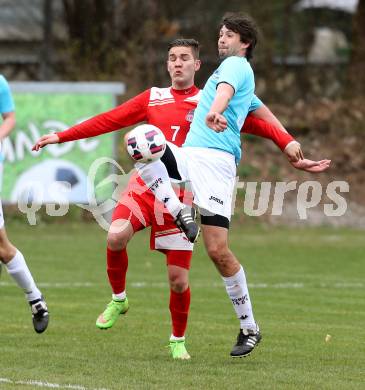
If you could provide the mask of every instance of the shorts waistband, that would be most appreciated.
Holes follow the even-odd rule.
[[[235,156],[232,154],[226,151],[220,149],[201,147],[197,147],[187,146],[182,148],[187,149],[189,149],[198,151],[204,154],[205,153],[206,154],[207,153],[212,156],[213,155],[222,157],[223,156],[228,159],[233,161],[235,164]]]

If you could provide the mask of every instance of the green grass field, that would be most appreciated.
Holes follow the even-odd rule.
[[[192,357],[191,361],[172,361],[167,350],[170,327],[168,304],[169,294],[163,256],[148,251],[149,235],[142,233],[135,237],[129,249],[128,295],[131,306],[130,311],[109,331],[100,331],[95,326],[95,319],[110,299],[104,260],[105,234],[96,224],[77,223],[41,225],[34,228],[15,221],[7,225],[9,236],[23,252],[47,299],[51,315],[50,327],[45,334],[38,335],[33,331],[29,311],[22,294],[3,271],[0,282],[0,315],[1,321],[0,344],[0,389],[37,389],[50,383],[56,388],[89,389],[365,389],[365,336],[364,263],[365,243],[363,231],[323,229],[270,228],[259,226],[245,228],[233,227],[230,244],[246,269],[256,317],[263,333],[263,341],[249,358],[233,360],[228,355],[238,331],[238,323],[219,276],[206,256],[201,242],[197,245],[191,272],[192,305],[187,337],[187,348]],[[329,342],[324,341],[327,334],[332,336]]]

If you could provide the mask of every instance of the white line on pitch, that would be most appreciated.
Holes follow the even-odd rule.
[[[299,282],[284,282],[280,283],[250,283],[248,287],[256,289],[267,289],[271,288],[278,289],[291,289],[314,288],[318,287],[323,288],[338,288],[336,289],[364,288],[365,284],[361,282],[349,282],[333,283],[307,284]],[[48,282],[41,282],[36,284],[41,288],[91,288],[104,286],[103,284],[88,282],[56,282],[52,283]],[[168,286],[167,282],[155,282],[151,283],[147,282],[132,282],[128,285],[135,288],[165,288]],[[214,282],[209,284],[196,284],[192,283],[193,287],[198,288],[207,288],[211,287],[220,288],[224,285],[219,282]],[[6,282],[0,282],[0,286],[8,287],[11,286],[15,286],[15,284],[11,282]]]
[[[73,385],[69,384],[65,385],[54,383],[44,382],[37,380],[12,380],[8,378],[0,378],[0,383],[16,384],[23,385],[29,385],[33,386],[50,388],[61,389],[85,390],[109,390],[105,388],[93,389],[89,388],[79,385]]]

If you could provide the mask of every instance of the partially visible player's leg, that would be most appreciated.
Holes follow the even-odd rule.
[[[107,272],[110,284],[112,288],[114,298],[124,299],[126,297],[120,295],[125,293],[126,281],[126,276],[128,265],[127,244],[134,235],[134,228],[129,220],[121,218],[113,221],[110,227],[107,238]]]
[[[110,226],[107,238],[107,271],[108,277],[112,290],[112,299],[107,306],[103,313],[97,318],[96,325],[99,329],[108,329],[114,325],[120,314],[124,314],[128,311],[129,307],[128,299],[126,293],[126,275],[128,267],[128,262],[127,245],[129,241],[137,231],[141,230],[150,225],[150,217],[144,200],[140,198],[137,194],[125,192],[122,196],[113,213],[111,226]],[[145,198],[154,197],[151,193]]]
[[[172,324],[172,331],[170,339],[170,350],[174,359],[190,359],[190,356],[187,351],[185,345],[185,333],[187,326],[191,297],[189,283],[189,271],[192,254],[191,251],[166,250],[166,255],[170,288],[170,301],[169,306]]]
[[[193,244],[186,239],[185,234],[180,232],[176,227],[172,216],[164,212],[162,220],[155,217],[153,221],[151,233],[151,249],[156,249],[162,252],[166,255],[166,259],[169,283],[170,287],[170,297],[169,306],[172,326],[172,330],[169,343],[171,354],[174,359],[191,359],[187,351],[185,345],[185,333],[187,326],[190,304],[189,272],[192,256]],[[192,195],[185,191],[180,191],[179,197],[185,200],[190,205],[192,200]]]
[[[165,166],[161,160],[157,160],[152,162],[144,164],[139,163],[135,164],[139,174],[143,179],[146,184],[154,193],[157,199],[165,204],[165,206],[171,214],[173,216],[176,218],[180,211],[182,210],[183,206],[173,190],[168,172]]]
[[[189,268],[192,252],[188,251],[177,251],[169,250],[166,254],[168,264],[167,268],[170,287],[170,305],[169,305],[172,323],[172,338],[180,338],[184,337],[187,326],[188,317],[190,305]],[[182,266],[173,264],[184,262],[186,265]]]
[[[163,203],[168,211],[174,218],[178,227],[185,233],[190,242],[195,242],[199,235],[200,229],[195,220],[196,215],[195,210],[190,207],[183,204],[177,196],[171,184],[170,178],[180,182],[184,182],[188,180],[187,171],[187,160],[183,148],[179,148],[172,144],[168,143],[163,157],[159,160],[146,164],[135,163],[135,166],[139,174],[158,200]]]
[[[45,331],[48,325],[49,319],[49,315],[46,303],[40,291],[37,287],[26,263],[23,255],[17,248],[12,245],[7,236],[2,222],[2,226],[0,229],[0,259],[5,265],[9,274],[14,280],[19,287],[23,290],[29,303],[31,308],[33,325],[36,332],[41,333]]]
[[[228,229],[220,226],[214,226],[202,224],[203,239],[209,256],[214,263],[224,282],[228,296],[231,300],[238,319],[240,322],[240,329],[236,344],[231,351],[231,357],[240,357],[249,355],[262,338],[258,327],[255,321],[254,317],[245,274],[243,268],[235,256],[228,247]]]
[[[228,232],[232,206],[232,197],[234,190],[236,171],[234,157],[226,152],[206,149],[203,154],[198,148],[189,148],[189,153],[194,164],[189,171],[189,175],[194,193],[194,202],[200,207],[203,239],[209,256],[214,263],[225,284],[226,290],[232,302],[235,311],[240,323],[240,334],[236,345],[230,354],[233,356],[247,356],[259,342],[261,337],[254,318],[244,270],[239,262],[228,246]]]
[[[111,228],[108,233],[107,244],[107,251],[106,255],[107,259],[107,273],[110,285],[112,289],[112,299],[108,304],[105,310],[97,317],[96,326],[100,329],[107,329],[113,326],[120,314],[125,314],[129,308],[128,300],[126,294],[126,275],[128,267],[128,256],[126,247],[128,242],[134,234],[132,226],[128,220],[119,219],[111,224]],[[118,230],[123,225],[123,229],[118,231]]]

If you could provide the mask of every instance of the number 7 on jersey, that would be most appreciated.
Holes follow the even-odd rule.
[[[172,142],[174,142],[176,140],[177,134],[179,131],[181,127],[179,126],[171,126],[171,129],[175,131],[174,132],[172,138]]]

